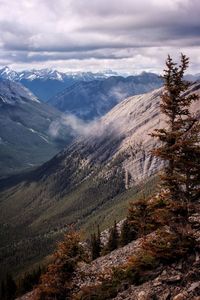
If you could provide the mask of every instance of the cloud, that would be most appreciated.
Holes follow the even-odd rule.
[[[80,60],[85,62],[80,64],[80,69],[84,67],[100,69],[106,64],[106,68],[114,68],[119,65],[118,69],[128,70],[131,66],[141,70],[149,66],[143,62],[148,62],[151,57],[148,52],[154,53],[154,64],[151,68],[162,68],[163,60],[168,53],[187,52],[193,61],[199,61],[200,54],[195,54],[199,51],[200,35],[200,2],[196,0],[124,0],[114,0],[110,1],[104,0],[56,0],[22,0],[18,1],[12,0],[0,0],[0,63],[6,61],[17,68],[34,65],[39,67],[43,63],[49,67],[54,66],[65,69],[72,68],[76,69]],[[140,61],[136,60],[140,55]],[[129,65],[131,61],[135,65]]]
[[[49,132],[53,138],[58,137],[60,133],[60,130],[64,128],[66,130],[68,130],[71,135],[71,136],[75,137],[80,136],[84,137],[97,136],[101,136],[106,129],[105,128],[100,120],[96,120],[88,122],[85,121],[72,114],[68,113],[69,114],[63,114],[62,118],[59,119],[52,122],[49,127]]]
[[[123,87],[117,86],[115,87],[114,87],[110,90],[109,95],[109,97],[113,97],[119,102],[121,102],[121,100],[126,98],[129,94],[128,92],[126,93]]]

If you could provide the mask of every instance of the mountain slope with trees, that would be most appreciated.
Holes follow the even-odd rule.
[[[160,95],[162,94],[162,89],[147,94],[128,98],[103,117],[97,127],[91,128],[91,136],[76,141],[53,159],[36,170],[24,176],[9,178],[1,181],[1,236],[4,241],[1,250],[1,257],[7,257],[3,260],[5,265],[14,265],[23,250],[21,246],[23,241],[28,239],[31,251],[27,250],[27,254],[18,264],[20,269],[33,262],[32,254],[38,258],[48,254],[53,244],[60,236],[65,229],[65,225],[76,222],[80,226],[89,230],[94,223],[103,223],[103,227],[110,225],[110,220],[124,217],[129,199],[139,198],[141,188],[146,188],[146,194],[151,194],[155,184],[153,176],[162,165],[152,154],[150,150],[155,147],[156,143],[149,134],[156,128],[161,127],[166,122],[159,112]],[[194,83],[184,95],[189,95],[194,91],[199,94],[200,83]],[[10,256],[13,250],[13,245],[11,240],[15,233],[15,257]],[[192,109],[196,114],[200,105],[197,101]]]

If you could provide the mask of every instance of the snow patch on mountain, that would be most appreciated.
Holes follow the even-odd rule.
[[[110,70],[106,70],[102,72],[93,73],[91,72],[59,72],[59,71],[47,68],[36,70],[37,69],[19,71],[19,72],[13,70],[7,66],[0,69],[0,77],[6,79],[8,79],[14,81],[20,81],[24,79],[31,81],[35,80],[36,79],[41,79],[46,80],[48,79],[60,81],[65,81],[66,78],[77,79],[85,81],[88,81],[96,79],[103,79],[107,78],[111,76],[115,76],[120,75],[116,72],[114,72]]]
[[[41,139],[48,143],[51,143],[49,141],[44,135],[37,131],[31,128],[26,128],[33,133],[38,135]]]

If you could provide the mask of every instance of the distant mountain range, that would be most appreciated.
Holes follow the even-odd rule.
[[[96,79],[100,80],[118,74],[109,70],[102,73],[98,72],[99,73],[85,72],[76,72],[78,73],[69,72],[65,73],[50,69],[32,70],[28,70],[17,72],[13,70],[6,66],[0,69],[0,78],[18,82],[22,83],[25,87],[29,88],[39,99],[45,102],[50,98],[67,87],[77,82],[84,81],[91,81]]]
[[[41,102],[26,88],[19,83],[3,79],[0,79],[0,163],[1,175],[43,163],[49,159],[65,146],[71,139],[69,131],[65,128],[65,131],[60,126],[60,133],[58,134],[56,139],[50,135],[49,127],[52,122],[61,118],[61,113],[56,109]]]
[[[144,82],[147,78],[148,74],[151,76],[152,82],[152,87],[156,88],[160,86],[157,86],[155,80],[159,82],[155,74],[149,73],[144,72],[139,75],[128,76],[128,74],[121,75],[118,73],[111,70],[106,70],[102,72],[60,72],[56,70],[50,69],[44,69],[36,70],[36,69],[20,71],[18,72],[13,70],[7,66],[0,69],[0,78],[20,82],[37,96],[41,101],[45,102],[51,99],[50,102],[55,103],[56,99],[62,97],[62,93],[66,88],[66,93],[68,93],[67,88],[72,86],[73,84],[78,83],[94,81],[94,80],[103,81],[113,76],[123,78],[126,82],[126,78],[129,77],[128,81],[129,87],[132,80],[133,88],[133,92],[134,93],[130,94],[128,90],[120,85],[119,89],[122,88],[122,93],[125,89],[125,94],[129,95],[139,94],[145,92],[152,90],[141,86],[144,84],[150,84],[150,82]],[[194,81],[200,79],[200,73],[195,75],[188,75],[185,77],[189,80]],[[64,102],[60,98],[58,101],[59,103],[54,106],[59,106],[63,107],[60,102]],[[78,101],[76,97],[75,102]],[[101,85],[99,81],[98,85]],[[83,101],[85,101],[85,95]],[[61,92],[58,96],[57,94]],[[67,100],[67,95],[65,97]]]
[[[162,82],[158,75],[144,72],[139,75],[123,77],[112,71],[108,71],[101,73],[94,73],[88,72],[80,73],[64,73],[49,69],[36,70],[16,72],[7,67],[0,69],[0,78],[7,79],[12,81],[19,82],[25,86],[41,100],[55,107],[61,111],[72,114],[84,120],[92,120],[102,116],[118,103],[127,97],[137,94],[145,93],[161,86]]]
[[[7,66],[6,66],[1,69],[0,70],[0,77],[6,79],[8,79],[14,81],[19,81],[25,79],[32,81],[32,80],[39,79],[47,80],[48,79],[63,81],[65,81],[67,77],[68,78],[76,79],[84,81],[90,81],[96,79],[101,79],[116,75],[117,77],[118,73],[111,71],[113,70],[108,70],[104,72],[99,72],[95,73],[89,72],[60,72],[56,70],[46,68],[44,69],[36,70],[36,69],[20,71],[18,72],[13,70]]]

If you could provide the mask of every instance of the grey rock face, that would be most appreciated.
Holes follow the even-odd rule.
[[[124,184],[126,189],[142,181],[156,173],[162,166],[161,162],[151,154],[151,150],[156,147],[157,141],[150,136],[155,128],[159,128],[166,127],[165,118],[160,112],[160,97],[163,91],[162,88],[149,93],[128,98],[116,106],[96,123],[91,126],[91,135],[84,138],[84,141],[79,140],[79,143],[74,145],[74,149],[80,152],[82,152],[83,147],[88,156],[85,158],[88,164],[93,164],[100,163],[106,166],[99,176],[104,177],[109,176],[109,173],[113,166],[119,166],[122,168],[124,175]],[[200,110],[200,100],[193,105],[192,110],[195,114],[198,114]],[[195,90],[196,94],[200,94],[200,83],[197,83],[192,86],[190,90]]]

